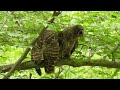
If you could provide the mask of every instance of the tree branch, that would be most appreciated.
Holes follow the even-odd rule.
[[[30,50],[29,46],[28,48],[26,48],[25,52],[23,54],[12,67],[8,73],[2,78],[4,79],[8,79],[15,70],[20,63],[24,60]],[[62,13],[59,11],[54,11],[52,16],[54,17],[49,21],[48,20],[48,24],[53,23],[55,18],[54,16],[57,16]],[[33,45],[37,40],[44,30],[45,31],[47,29],[48,25],[47,26],[43,28],[39,34],[38,38],[36,38],[36,39],[32,41],[31,45]]]
[[[95,59],[80,61],[82,62],[78,63],[75,62],[71,59],[64,59],[66,60],[61,60],[55,65],[58,66],[67,65],[75,67],[88,66],[98,66],[110,68],[120,68],[120,63],[119,62],[115,62],[102,59],[94,60]],[[21,70],[25,70],[33,68],[35,68],[40,67],[38,68],[42,67],[40,68],[44,67],[44,65],[42,62],[41,65],[37,65],[33,63],[35,62],[29,61],[21,63],[19,66],[17,66],[16,70],[19,70],[17,71]],[[0,66],[1,73],[3,73],[7,72],[11,69],[14,64],[12,64],[8,65]]]

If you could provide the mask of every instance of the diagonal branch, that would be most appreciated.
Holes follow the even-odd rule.
[[[25,52],[23,54],[12,67],[8,73],[2,78],[4,79],[8,79],[15,70],[20,63],[24,60],[30,50],[29,46],[28,48],[26,48]],[[49,21],[48,20],[48,24],[53,23],[55,18],[54,16],[57,16],[62,13],[59,11],[54,11],[52,16],[54,17]],[[47,24],[47,26],[43,28],[39,34],[39,36],[38,37],[42,34],[42,32],[46,30],[48,26]],[[34,39],[36,40],[33,40],[31,44],[33,45],[37,40],[39,38]]]

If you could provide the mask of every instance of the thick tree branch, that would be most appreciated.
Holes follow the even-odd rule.
[[[67,65],[75,67],[88,66],[98,66],[110,68],[120,68],[120,63],[106,60],[99,59],[97,60],[90,59],[92,60],[86,60],[82,61],[79,63],[74,62],[72,59],[67,59],[65,60],[61,60],[55,65],[58,66]],[[19,70],[17,71],[21,70],[25,70],[33,68],[42,67],[44,67],[44,65],[42,62],[41,65],[37,65],[35,64],[31,61],[29,61],[21,63],[19,66],[17,66],[16,70]],[[8,72],[12,67],[14,64],[12,64],[8,65],[0,66],[0,69],[2,73]]]
[[[11,75],[16,69],[19,64],[24,60],[30,50],[29,46],[28,48],[26,48],[25,52],[23,54],[12,67],[8,73],[2,78],[4,79],[8,79]],[[54,17],[49,21],[48,20],[48,24],[53,23],[55,18],[54,16],[57,16],[62,13],[59,11],[54,11],[52,16]],[[42,29],[41,32],[40,32],[38,37],[42,34],[42,32],[46,30],[48,26],[48,25]],[[31,45],[32,45],[36,42],[38,38],[37,37],[36,39],[32,41]]]

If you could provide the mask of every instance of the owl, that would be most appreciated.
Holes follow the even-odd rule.
[[[45,72],[49,74],[54,72],[54,68],[56,64],[59,60],[62,60],[66,58],[70,57],[70,56],[75,50],[78,46],[78,38],[83,35],[83,27],[80,25],[73,25],[75,26],[71,26],[66,28],[62,31],[58,32],[55,32],[51,30],[45,30],[38,39],[36,43],[34,44],[32,49],[31,52],[31,60],[35,62],[35,63],[39,65],[41,62],[41,60],[44,64]],[[36,68],[37,73],[40,75],[41,75],[41,71],[40,68]]]
[[[31,50],[31,59],[34,63],[39,65],[41,62],[41,60],[44,64],[45,72],[49,74],[54,72],[55,63],[56,63],[59,58],[59,49],[60,51],[59,47],[59,44],[56,32],[55,32],[51,30],[45,30],[42,34],[38,39],[34,45],[33,46]],[[37,73],[40,75],[41,75],[41,71],[40,68],[36,68]]]

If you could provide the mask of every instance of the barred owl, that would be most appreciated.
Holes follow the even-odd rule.
[[[54,72],[54,68],[57,61],[57,60],[66,58],[70,57],[70,55],[74,52],[78,45],[78,39],[82,34],[83,36],[83,27],[80,25],[75,25],[64,29],[63,31],[56,33],[53,31],[49,30],[45,30],[38,40],[37,41],[33,47],[31,51],[31,60],[35,62],[36,64],[40,64],[42,60],[44,63],[45,67],[45,71],[46,73],[50,73]],[[38,67],[36,70],[39,75],[41,75],[41,71]]]
[[[70,57],[70,56],[75,50],[78,46],[78,38],[81,36],[83,36],[83,27],[80,25],[73,25],[75,26],[71,26],[66,28],[62,31],[58,33],[58,39],[60,47],[60,52],[61,56],[60,54],[61,57],[59,58],[66,58]]]
[[[47,73],[53,73],[54,71],[54,67],[56,62],[59,58],[59,45],[57,37],[57,35],[54,31],[50,30],[45,30],[42,34],[38,39],[34,46],[33,47],[31,51],[31,60],[35,62],[36,64],[40,64],[43,59],[43,61],[45,66],[44,66],[46,74]],[[40,75],[41,75],[41,71],[40,68],[36,68],[37,73]]]

